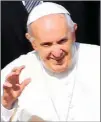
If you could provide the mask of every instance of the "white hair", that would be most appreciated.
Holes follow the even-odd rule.
[[[71,16],[67,14],[64,14],[66,18],[68,26],[69,26],[72,32],[74,32],[74,26],[75,24],[71,18]]]

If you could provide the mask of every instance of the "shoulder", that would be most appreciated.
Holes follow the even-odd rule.
[[[83,61],[87,61],[88,63],[90,60],[92,65],[94,63],[95,65],[95,62],[99,62],[100,64],[100,46],[96,45],[88,44],[81,43],[77,43],[78,47],[79,59]]]
[[[97,94],[99,93],[100,79],[100,46],[87,44],[78,44],[78,59],[77,70],[77,74],[79,75],[77,75],[79,83],[86,87],[87,89],[92,91],[93,92],[92,90],[94,90],[94,94],[97,93]]]
[[[87,53],[86,52],[91,53],[92,51],[96,53],[96,52],[100,52],[100,46],[91,44],[80,43],[76,43],[76,44],[79,48],[79,51],[83,52]],[[89,51],[90,52],[88,52],[88,51]]]
[[[35,65],[35,67],[38,63],[38,60],[37,55],[35,51],[32,51],[26,54],[22,55],[16,59],[14,60],[3,68],[1,71],[1,73],[2,77],[4,73],[5,75],[9,73],[14,67],[18,67],[24,65],[26,66],[31,65]]]
[[[92,86],[94,84],[95,87],[98,83],[99,85],[100,79],[100,46],[88,44],[78,44],[78,70],[79,74],[78,74],[80,79],[84,80],[84,82],[88,83],[86,84],[91,83]]]
[[[95,55],[95,58],[96,56],[99,56],[100,53],[100,46],[97,45],[92,45],[92,44],[84,44],[84,43],[80,43],[79,49],[81,51],[81,53],[84,53],[84,54],[90,54],[90,55],[93,54],[93,57]],[[95,54],[96,54],[96,55]]]

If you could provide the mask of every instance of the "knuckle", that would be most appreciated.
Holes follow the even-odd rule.
[[[19,67],[14,67],[11,71],[13,72],[17,70],[18,68]]]

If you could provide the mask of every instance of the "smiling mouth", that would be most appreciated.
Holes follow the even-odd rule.
[[[56,65],[62,65],[63,63],[63,61],[64,57],[60,58],[62,59],[54,60],[56,61]]]
[[[63,61],[59,61],[55,64],[58,65],[62,65],[63,63]]]
[[[52,57],[49,59],[53,60],[54,64],[57,65],[62,65],[65,57],[65,55],[64,55],[59,58],[54,58]]]

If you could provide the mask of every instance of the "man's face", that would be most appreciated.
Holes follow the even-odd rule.
[[[33,34],[35,39],[32,43],[33,48],[37,51],[44,64],[47,68],[53,72],[58,72],[56,73],[62,72],[69,68],[71,64],[72,54],[71,49],[72,51],[72,45],[75,39],[75,33],[70,31],[72,30],[68,26],[66,20],[64,16],[65,15],[59,14],[57,15],[52,15],[44,16],[43,18],[39,19],[35,22],[34,21],[31,25],[32,34]]]

